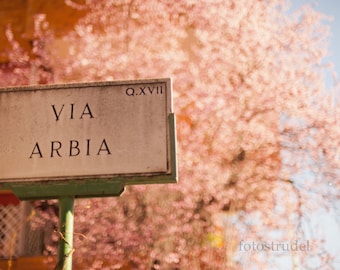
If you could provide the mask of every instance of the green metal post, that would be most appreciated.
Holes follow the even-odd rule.
[[[74,212],[74,197],[61,197],[59,200],[59,242],[58,255],[57,270],[72,270],[72,262],[73,246]]]

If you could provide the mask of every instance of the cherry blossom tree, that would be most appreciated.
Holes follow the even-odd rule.
[[[325,16],[307,7],[293,14],[288,13],[288,2],[281,0],[258,1],[254,0],[168,1],[113,0],[105,1],[86,0],[83,6],[70,1],[64,2],[76,8],[87,9],[87,15],[79,21],[74,30],[60,41],[70,49],[61,57],[60,52],[52,47],[34,46],[41,57],[31,59],[19,48],[8,30],[8,36],[13,45],[13,63],[39,61],[39,65],[51,67],[47,69],[41,68],[41,82],[68,82],[133,79],[171,76],[173,81],[175,111],[177,120],[179,183],[174,185],[130,186],[120,198],[78,200],[76,205],[75,244],[74,263],[88,264],[88,269],[117,269],[127,263],[134,269],[260,269],[276,263],[272,250],[260,252],[242,252],[240,244],[249,242],[306,240],[302,224],[317,209],[333,210],[339,207],[340,130],[339,125],[339,87],[326,91],[322,74],[329,66],[322,62],[327,53],[328,28],[324,24]],[[315,242],[313,250],[305,253],[291,253],[293,269],[302,264],[307,269],[314,269],[309,262],[318,256],[318,269],[330,269],[334,259],[321,242]],[[31,68],[5,75],[16,83],[30,83],[21,75],[32,70]],[[50,36],[37,28],[37,40],[46,41]]]

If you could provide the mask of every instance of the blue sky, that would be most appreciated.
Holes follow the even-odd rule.
[[[325,21],[325,25],[326,24],[330,26],[331,34],[329,42],[329,56],[325,60],[333,62],[334,67],[339,79],[340,79],[340,19],[340,0],[291,0],[291,10],[294,10],[302,6],[307,4],[312,6],[316,10],[328,16],[332,17],[332,21]],[[331,75],[326,77],[326,86],[333,86],[333,80]]]
[[[336,72],[339,80],[340,80],[340,9],[340,0],[291,0],[291,10],[293,11],[302,6],[308,4],[312,6],[316,10],[332,17],[332,20],[323,22],[329,25],[331,34],[329,42],[329,56],[325,60],[333,63]],[[325,245],[330,252],[334,255],[339,257],[340,251],[340,230],[339,223],[336,222],[335,212],[331,211],[330,213],[316,213],[311,224],[314,229],[322,233],[326,239]],[[326,86],[330,88],[333,84],[333,80],[331,75],[326,75],[325,80]],[[340,260],[339,258],[334,266],[334,269],[340,269]],[[337,217],[338,221],[340,221],[339,217]],[[337,181],[340,179],[334,179]]]

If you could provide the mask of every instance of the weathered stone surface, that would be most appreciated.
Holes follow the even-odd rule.
[[[90,83],[82,84],[38,86],[19,88],[9,88],[0,92],[0,150],[0,181],[25,181],[29,180],[74,179],[105,177],[127,174],[169,174],[170,166],[169,115],[172,111],[171,90],[170,79],[156,79],[135,81]]]

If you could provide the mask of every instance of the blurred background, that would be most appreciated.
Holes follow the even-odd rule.
[[[171,77],[173,81],[175,114],[177,119],[179,183],[172,185],[130,186],[120,198],[97,198],[77,200],[75,210],[74,269],[253,269],[340,269],[339,220],[340,124],[338,68],[339,64],[337,16],[340,6],[335,0],[315,1],[252,0],[166,1],[115,0],[110,1],[74,0],[43,1],[39,0],[1,0],[0,5],[0,84],[5,92],[8,86]],[[58,234],[58,202],[53,200],[20,202],[8,192],[1,192],[0,197],[0,267],[4,268],[13,260],[12,269],[54,269]]]

